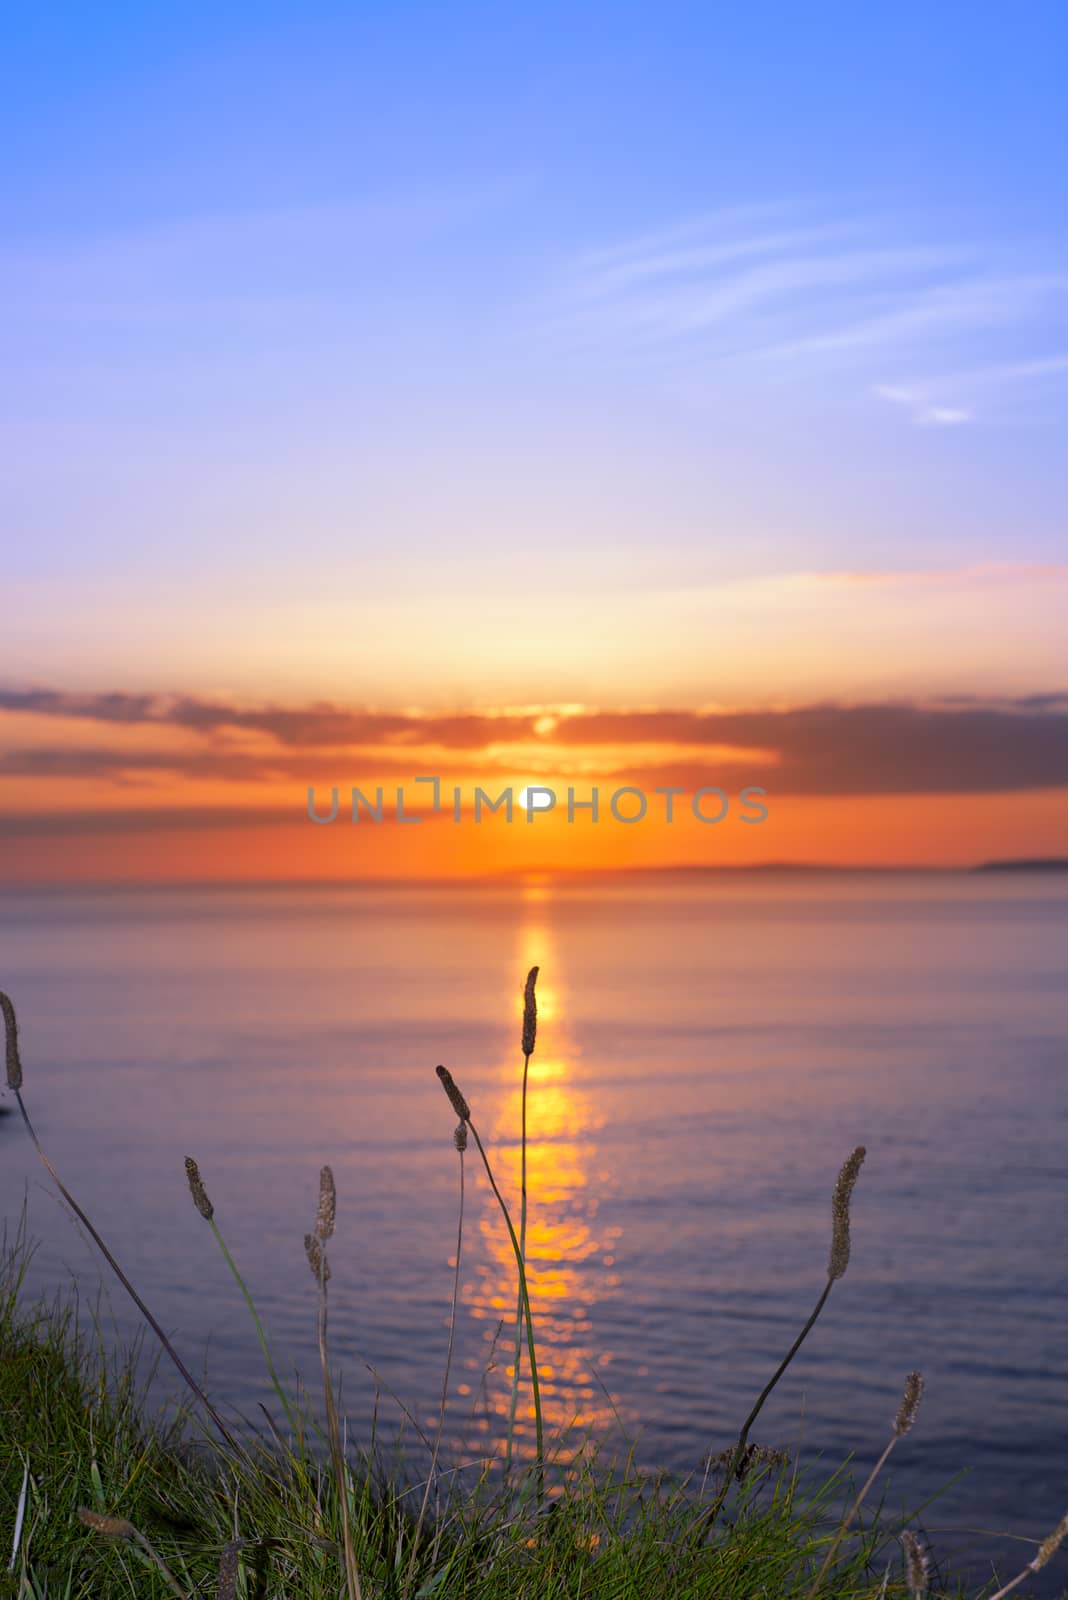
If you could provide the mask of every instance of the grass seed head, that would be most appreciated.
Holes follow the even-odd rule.
[[[923,1375],[914,1371],[907,1377],[902,1400],[895,1419],[894,1430],[896,1436],[901,1437],[908,1433],[915,1423],[924,1387]]]
[[[133,1525],[127,1520],[94,1512],[88,1508],[80,1506],[77,1511],[78,1520],[85,1526],[93,1531],[112,1538],[131,1539],[135,1533]]]
[[[192,1157],[186,1157],[184,1162],[190,1192],[196,1208],[205,1219],[210,1221],[213,1217],[213,1207],[204,1187],[197,1162]]]
[[[20,1090],[23,1082],[23,1076],[17,1041],[17,1021],[13,1003],[6,993],[0,992],[0,1009],[3,1013],[5,1033],[6,1076],[8,1088],[14,1091]]]
[[[853,1188],[866,1153],[865,1147],[859,1146],[852,1153],[841,1168],[832,1199],[832,1240],[828,1268],[828,1277],[833,1281],[842,1277],[847,1269],[850,1253],[850,1202]]]
[[[439,1064],[435,1070],[445,1092],[448,1097],[453,1108],[460,1119],[465,1122],[470,1120],[471,1113],[468,1103],[456,1085],[451,1074],[445,1066]]]
[[[320,1240],[325,1240],[333,1235],[336,1217],[336,1189],[331,1167],[324,1165],[321,1169],[319,1202],[315,1227],[315,1232]]]
[[[1051,1558],[1068,1535],[1068,1513],[1066,1513],[1057,1526],[1041,1545],[1038,1552],[1030,1564],[1033,1570],[1040,1570]]]
[[[467,1149],[468,1139],[467,1123],[461,1119],[454,1132],[454,1141],[457,1151],[462,1154]]]
[[[905,1530],[901,1537],[905,1555],[906,1577],[913,1600],[921,1600],[927,1595],[929,1571],[928,1557],[918,1536],[911,1530]]]
[[[734,1477],[742,1483],[750,1473],[763,1465],[784,1465],[789,1463],[789,1455],[786,1451],[761,1444],[747,1443],[735,1463],[736,1447],[727,1448],[709,1459],[709,1466],[719,1472],[725,1472],[734,1462]]]
[[[524,1010],[521,1049],[525,1056],[531,1055],[535,1048],[537,1013],[535,987],[540,967],[534,966],[530,970],[526,980],[524,995]]]
[[[317,1282],[324,1286],[329,1281],[331,1273],[328,1261],[320,1239],[313,1232],[305,1235],[304,1244],[311,1271]]]
[[[239,1565],[239,1555],[243,1541],[235,1539],[226,1544],[221,1552],[218,1576],[217,1600],[236,1600]]]

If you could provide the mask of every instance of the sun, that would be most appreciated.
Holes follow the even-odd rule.
[[[516,800],[517,805],[528,813],[552,810],[555,805],[555,798],[552,792],[545,786],[536,785],[523,788],[517,795]]]

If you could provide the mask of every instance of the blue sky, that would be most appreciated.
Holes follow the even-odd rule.
[[[1063,428],[1068,402],[1068,221],[1062,71],[1068,26],[1061,7],[856,7],[335,5],[92,9],[59,4],[9,23],[0,129],[7,155],[0,239],[3,469],[0,496],[17,607],[11,672],[21,681],[166,679],[181,634],[181,667],[237,683],[237,667],[211,654],[224,612],[253,655],[289,615],[305,637],[330,629],[420,626],[434,601],[455,595],[463,626],[524,592],[569,605],[561,629],[611,653],[647,595],[666,637],[672,602],[655,595],[832,573],[984,575],[961,638],[975,651],[992,622],[988,572],[1002,563],[1046,601],[1065,558]],[[1049,615],[1026,687],[1052,688]],[[1028,589],[1001,622],[1027,651]],[[315,678],[315,651],[307,644],[286,660],[305,690]],[[448,692],[484,696],[474,658]],[[89,602],[104,621],[71,643],[71,624]],[[618,595],[627,626],[606,626]],[[485,636],[490,656],[511,622]]]

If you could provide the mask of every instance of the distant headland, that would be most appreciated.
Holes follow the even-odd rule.
[[[984,872],[1013,871],[1032,872],[1068,871],[1068,857],[1049,857],[1045,858],[1025,858],[994,860],[980,864],[974,870]]]

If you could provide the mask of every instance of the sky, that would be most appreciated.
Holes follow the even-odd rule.
[[[1068,126],[1061,81],[1068,26],[1062,8],[649,5],[191,5],[178,9],[58,4],[13,18],[6,31],[0,133],[8,158],[0,184],[0,501],[6,596],[0,653],[0,878],[466,875],[507,868],[819,861],[963,865],[987,857],[1068,854],[1068,554],[1064,425],[1068,412]],[[568,825],[558,812],[524,825],[312,826],[306,788],[401,786],[420,772],[455,784],[662,785],[767,788],[767,821]]]

